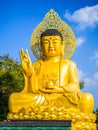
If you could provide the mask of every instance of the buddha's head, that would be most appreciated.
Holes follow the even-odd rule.
[[[49,29],[47,30],[41,34],[41,47],[42,53],[41,51],[42,55],[42,56],[47,57],[54,57],[59,56],[63,54],[62,51],[63,53],[63,41],[62,34],[56,29]]]

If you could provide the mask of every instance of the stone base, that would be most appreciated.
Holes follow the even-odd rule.
[[[62,120],[66,122],[67,120],[71,120],[72,122],[72,126],[71,130],[96,130],[96,125],[95,123],[96,119],[96,115],[92,113],[91,114],[89,113],[83,113],[81,112],[77,109],[73,108],[69,108],[67,109],[63,107],[59,108],[56,107],[52,108],[47,108],[42,107],[34,109],[32,108],[28,108],[27,110],[24,108],[22,108],[19,112],[15,113],[8,113],[8,114],[7,118],[11,120],[12,119],[22,120],[26,119],[29,120],[27,119],[36,120],[43,120],[48,121],[46,120],[54,121],[52,120],[58,121],[62,121]]]
[[[70,130],[70,127],[3,127],[1,128],[0,129],[1,130]]]
[[[66,121],[68,120],[64,121],[66,120],[6,120],[8,121],[4,121],[0,122],[0,130],[5,130],[3,129],[10,130],[17,130],[15,129],[20,130],[71,130],[71,122],[70,120]]]

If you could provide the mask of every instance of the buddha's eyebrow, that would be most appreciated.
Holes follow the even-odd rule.
[[[53,40],[60,40],[58,38],[54,38]]]
[[[42,40],[48,41],[51,39],[44,39]]]

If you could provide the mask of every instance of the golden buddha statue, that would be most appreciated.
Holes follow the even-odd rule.
[[[68,59],[72,54],[75,48],[75,37],[72,31],[68,25],[61,21],[57,14],[52,10],[50,10],[50,11],[46,16],[45,18],[38,27],[37,27],[32,35],[31,40],[31,47],[33,51],[33,52],[38,59],[37,61],[32,63],[29,56],[27,49],[25,54],[23,50],[20,51],[20,56],[24,75],[25,81],[25,86],[22,92],[12,94],[9,99],[9,110],[8,119],[40,119],[44,120],[51,119],[51,120],[55,119],[59,120],[63,119],[64,120],[68,120],[68,119],[72,120],[72,130],[81,130],[85,128],[87,128],[87,130],[95,130],[96,127],[94,123],[95,121],[95,116],[93,113],[94,105],[94,101],[93,96],[89,93],[83,93],[80,91],[78,75],[76,64],[72,61]],[[50,18],[50,22],[48,28],[46,23]],[[59,27],[54,27],[57,21],[58,21],[58,26],[61,26]],[[62,25],[59,24],[60,22]],[[37,31],[40,30],[40,32]]]

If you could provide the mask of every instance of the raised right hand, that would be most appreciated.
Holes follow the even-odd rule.
[[[33,70],[32,63],[29,56],[28,51],[27,49],[25,54],[24,55],[24,50],[22,50],[24,49],[20,50],[20,57],[22,65],[22,67],[26,76],[29,77],[32,75]]]

